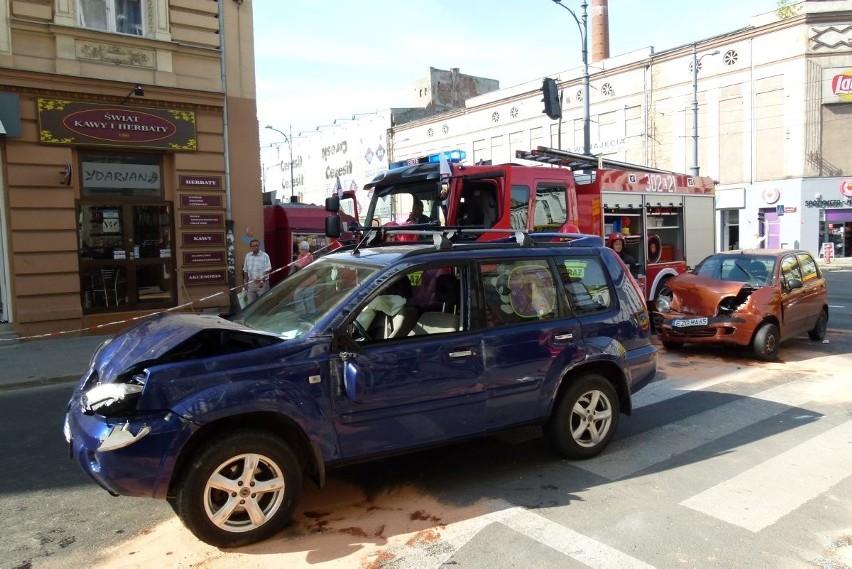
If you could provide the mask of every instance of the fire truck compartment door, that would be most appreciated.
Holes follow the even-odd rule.
[[[685,254],[687,265],[693,267],[702,260],[715,252],[716,237],[715,232],[715,200],[713,195],[697,195],[695,196],[684,196],[684,226],[683,230]]]

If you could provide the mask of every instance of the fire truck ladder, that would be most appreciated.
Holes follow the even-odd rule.
[[[538,146],[534,151],[516,150],[516,158],[571,168],[571,170],[587,170],[591,168],[626,170],[665,174],[675,174],[674,172],[640,165],[617,161],[601,157],[591,156],[542,146]]]

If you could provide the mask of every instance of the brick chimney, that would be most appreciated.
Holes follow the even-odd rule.
[[[592,26],[591,39],[591,62],[594,63],[610,57],[609,36],[608,9],[607,0],[591,0],[591,22]]]

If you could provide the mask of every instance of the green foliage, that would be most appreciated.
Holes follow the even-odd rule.
[[[777,0],[777,8],[775,12],[779,19],[786,19],[795,16],[797,11],[794,6],[796,0]]]

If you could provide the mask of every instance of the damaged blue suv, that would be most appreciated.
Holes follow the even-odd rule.
[[[456,441],[522,425],[539,424],[558,455],[581,460],[599,454],[613,438],[621,413],[631,414],[631,395],[655,377],[657,357],[643,295],[617,256],[596,237],[517,233],[511,241],[454,243],[449,232],[424,233],[416,242],[345,248],[314,261],[233,317],[175,313],[156,315],[127,329],[99,347],[67,406],[65,433],[73,457],[98,484],[114,495],[143,496],[168,500],[186,526],[201,540],[219,547],[240,546],[268,538],[290,522],[306,476],[323,485],[327,469],[355,461]]]

